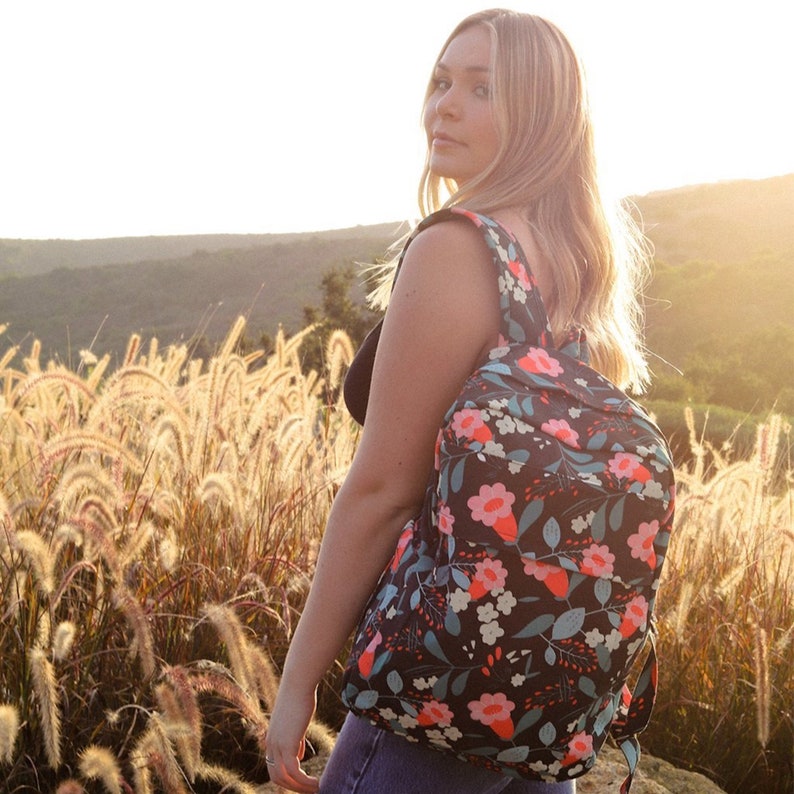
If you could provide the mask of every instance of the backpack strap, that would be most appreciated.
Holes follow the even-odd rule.
[[[498,284],[502,322],[501,330],[506,344],[529,344],[545,347],[551,346],[551,331],[546,311],[534,276],[521,246],[510,231],[490,217],[458,207],[454,207],[435,212],[424,219],[417,227],[411,239],[424,229],[439,222],[460,219],[468,220],[480,231],[489,249],[499,277]]]
[[[632,693],[625,684],[621,694],[621,702],[611,727],[610,732],[617,742],[628,764],[629,772],[620,789],[620,794],[629,794],[631,786],[641,755],[639,741],[637,737],[648,725],[655,701],[658,675],[658,662],[655,647],[654,632],[652,628],[648,635],[650,651]]]

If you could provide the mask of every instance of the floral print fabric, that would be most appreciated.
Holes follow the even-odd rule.
[[[419,231],[434,222],[464,218],[481,230],[494,259],[503,316],[500,344],[469,378],[449,409],[437,439],[435,469],[421,514],[405,526],[395,551],[363,615],[344,677],[343,701],[379,726],[467,761],[525,779],[559,780],[583,775],[592,764],[613,723],[620,724],[624,736],[637,728],[626,724],[629,700],[624,684],[650,630],[656,593],[674,512],[673,468],[667,443],[641,407],[588,365],[585,334],[574,328],[558,349],[552,346],[548,320],[529,266],[514,237],[492,219],[459,209],[445,210],[423,221]],[[635,699],[628,717],[629,724],[647,720],[651,702],[647,694]],[[650,688],[655,672],[649,668],[640,678]]]

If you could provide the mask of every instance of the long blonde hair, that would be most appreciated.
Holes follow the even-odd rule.
[[[642,313],[639,301],[640,287],[648,269],[648,245],[628,213],[619,205],[610,213],[599,191],[592,124],[581,65],[568,40],[557,27],[540,17],[496,8],[470,15],[455,28],[440,51],[439,61],[452,39],[476,24],[488,29],[491,37],[491,77],[492,107],[501,144],[495,160],[480,174],[460,189],[454,181],[431,174],[427,158],[419,186],[419,203],[423,216],[454,204],[485,213],[511,207],[522,212],[552,270],[554,287],[544,298],[554,336],[558,339],[573,325],[586,329],[594,367],[618,385],[641,391],[649,378],[642,340]],[[426,105],[434,87],[431,79],[425,99]]]

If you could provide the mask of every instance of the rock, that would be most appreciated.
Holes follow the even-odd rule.
[[[703,775],[679,769],[668,762],[643,753],[631,789],[631,794],[724,794],[724,790]],[[617,794],[628,770],[624,756],[619,749],[605,745],[600,752],[595,767],[588,773],[577,781],[577,794]]]
[[[679,769],[667,762],[643,753],[631,789],[631,794],[725,794],[724,790],[703,775]],[[595,767],[588,773],[577,780],[576,794],[619,794],[620,787],[627,774],[627,766],[622,752],[616,748],[605,745],[600,752]],[[304,766],[305,771],[311,775],[320,776],[326,757],[318,756],[309,760]],[[258,794],[280,794],[283,790],[271,784],[266,784],[258,789]],[[400,794],[400,792],[383,792],[383,794]]]

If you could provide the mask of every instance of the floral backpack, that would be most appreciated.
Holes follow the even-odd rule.
[[[620,791],[628,793],[639,756],[638,732],[646,726],[655,695],[656,661],[652,646],[632,696],[625,681],[651,633],[652,613],[673,517],[674,499],[673,467],[667,442],[645,412],[612,383],[588,366],[585,336],[576,329],[559,349],[553,349],[547,316],[525,257],[511,234],[492,219],[457,208],[432,214],[417,228],[463,216],[481,229],[498,271],[503,338],[486,363],[469,377],[440,427],[434,473],[420,514],[407,524],[361,620],[345,672],[342,696],[349,709],[380,727],[508,776],[556,782],[584,775],[593,765],[609,732],[621,743],[630,772]]]

